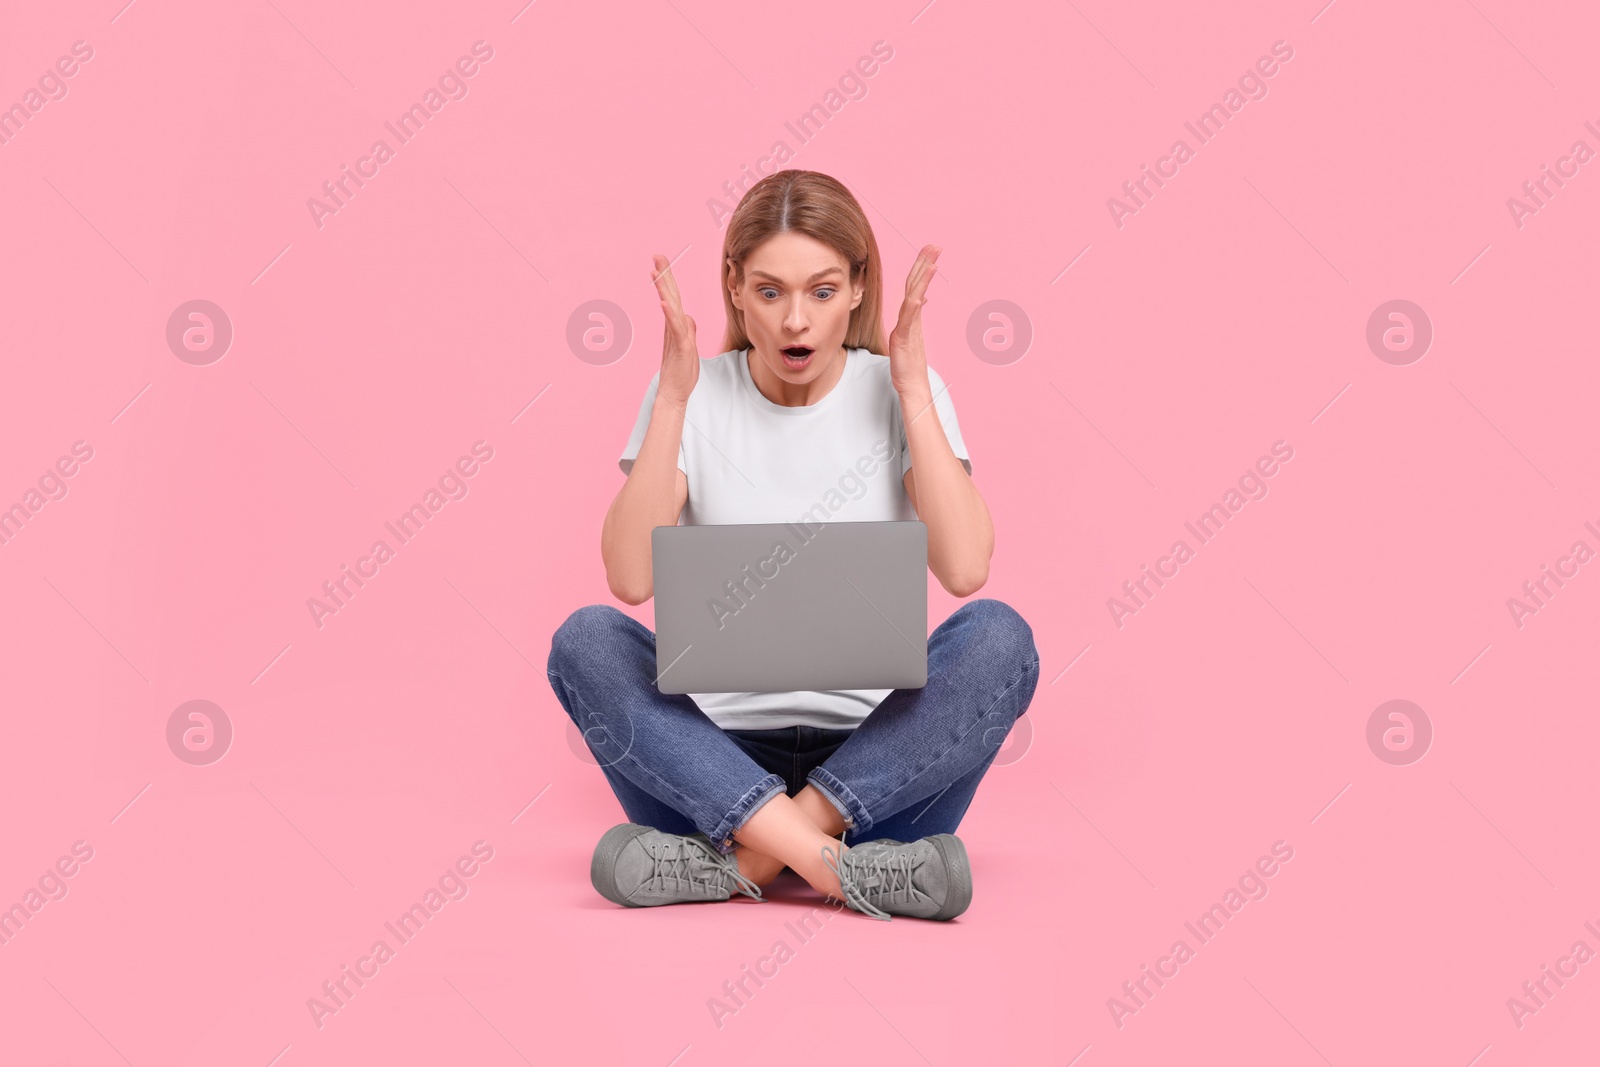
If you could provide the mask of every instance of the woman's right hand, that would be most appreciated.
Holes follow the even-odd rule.
[[[679,292],[667,257],[657,254],[653,258],[655,268],[653,276],[665,318],[663,353],[657,395],[669,399],[680,407],[685,406],[698,379],[700,360],[697,347],[695,321],[684,312]]]

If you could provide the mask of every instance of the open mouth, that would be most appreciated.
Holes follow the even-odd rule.
[[[810,346],[804,345],[788,345],[779,350],[786,366],[791,369],[799,369],[806,366],[814,354],[814,350]]]

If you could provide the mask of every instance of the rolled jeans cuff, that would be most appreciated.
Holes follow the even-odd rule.
[[[847,785],[824,767],[819,766],[810,772],[807,778],[840,812],[848,828],[855,831],[858,835],[870,829],[873,823],[872,817],[860,800]]]
[[[769,773],[744,794],[737,804],[707,836],[715,848],[724,855],[732,854],[737,845],[732,836],[754,813],[757,809],[778,794],[786,792],[787,784],[779,775]]]

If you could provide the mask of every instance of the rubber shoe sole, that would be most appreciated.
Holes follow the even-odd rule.
[[[625,907],[640,907],[644,906],[629,900],[618,888],[615,882],[615,874],[619,857],[624,849],[639,836],[650,831],[649,827],[637,824],[625,823],[612,828],[603,835],[596,847],[591,863],[591,882],[596,891],[609,901]]]
[[[969,906],[972,898],[972,880],[970,866],[964,845],[959,838],[951,834],[939,834],[928,839],[943,860],[947,871],[951,894],[941,909],[930,918],[937,921],[953,919],[963,913]]]

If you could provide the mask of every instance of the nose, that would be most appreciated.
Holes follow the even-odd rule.
[[[784,316],[783,324],[786,331],[796,335],[803,334],[807,326],[801,300],[796,299],[791,302]]]

